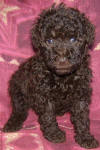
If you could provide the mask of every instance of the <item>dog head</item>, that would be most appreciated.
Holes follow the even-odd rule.
[[[57,6],[55,4],[50,8],[42,12],[33,27],[32,32],[32,40],[35,47],[39,52],[42,57],[43,57],[45,62],[49,69],[53,70],[56,74],[61,75],[68,74],[72,72],[77,69],[78,66],[82,63],[83,59],[87,53],[88,49],[88,47],[92,45],[94,40],[94,27],[91,23],[85,16],[85,15],[79,12],[79,10],[72,8],[68,8],[62,3]]]

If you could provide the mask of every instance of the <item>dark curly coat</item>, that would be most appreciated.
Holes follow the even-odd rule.
[[[37,20],[34,24],[32,30],[32,41],[34,45],[37,55],[28,59],[26,62],[20,65],[18,70],[13,74],[11,79],[9,82],[9,93],[11,97],[12,109],[12,113],[9,120],[6,124],[3,129],[4,132],[9,132],[16,131],[20,129],[28,114],[28,110],[31,108],[35,111],[38,116],[38,120],[40,124],[41,129],[45,138],[52,142],[56,143],[65,141],[65,133],[58,126],[56,119],[56,115],[62,115],[67,112],[70,112],[71,116],[71,122],[73,123],[75,130],[75,139],[78,144],[83,147],[88,148],[94,148],[98,147],[98,143],[95,139],[90,133],[89,109],[89,105],[91,101],[92,90],[90,86],[92,72],[89,66],[90,57],[88,53],[89,47],[93,44],[94,38],[94,27],[85,15],[81,13],[76,9],[72,8],[68,8],[62,3],[58,5],[59,6],[54,5],[49,9],[43,11],[40,15]]]

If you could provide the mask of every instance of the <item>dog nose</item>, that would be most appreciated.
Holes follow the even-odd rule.
[[[59,61],[63,63],[64,62],[66,61],[66,57],[61,57]]]
[[[65,65],[66,63],[66,57],[62,57],[60,58],[59,59],[59,64],[61,65]]]
[[[63,57],[59,58],[59,65],[62,66],[70,67],[71,65],[67,58],[66,57]]]

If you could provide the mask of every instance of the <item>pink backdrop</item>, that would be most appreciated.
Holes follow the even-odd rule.
[[[2,128],[4,124],[7,120],[11,112],[10,98],[8,95],[7,89],[8,85],[8,81],[12,73],[18,68],[19,64],[29,57],[34,54],[30,42],[30,29],[34,20],[40,12],[43,9],[49,6],[54,2],[58,3],[61,1],[59,0],[0,0],[0,128]],[[85,150],[76,144],[73,137],[74,136],[73,127],[69,120],[70,115],[68,114],[62,117],[58,117],[59,126],[66,132],[66,142],[61,144],[55,144],[51,143],[44,139],[40,130],[39,125],[37,121],[37,117],[34,113],[30,111],[27,119],[24,124],[23,129],[18,132],[10,133],[2,133],[0,130],[0,150],[62,150]],[[96,27],[96,38],[93,50],[91,52],[92,62],[91,60],[91,65],[93,72],[93,81],[92,86],[93,88],[92,103],[90,107],[91,129],[91,131],[100,142],[100,104],[99,100],[100,94],[100,60],[100,21],[100,0],[61,0],[65,2],[69,6],[78,7],[81,11],[86,13],[86,14],[95,25]],[[100,147],[96,149],[100,150]]]

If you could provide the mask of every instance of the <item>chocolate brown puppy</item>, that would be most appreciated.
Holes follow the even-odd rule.
[[[5,125],[3,129],[4,132],[11,132],[16,131],[22,128],[23,123],[26,119],[28,115],[28,110],[33,109],[38,116],[38,120],[40,124],[40,128],[43,133],[44,137],[50,141],[56,143],[65,142],[65,133],[60,129],[56,120],[56,116],[61,115],[65,113],[70,112],[71,116],[71,122],[73,123],[75,132],[75,141],[81,146],[85,148],[94,148],[98,147],[98,142],[90,132],[89,107],[90,102],[91,104],[91,98],[92,90],[90,85],[92,77],[92,72],[89,66],[90,60],[89,51],[89,47],[93,45],[95,33],[94,27],[87,17],[77,9],[67,7],[62,3],[56,6],[55,4],[51,6],[51,8],[44,10],[37,19],[32,28],[32,42],[35,48],[36,52],[36,56],[31,57],[25,62],[20,65],[18,70],[13,74],[9,82],[9,94],[11,98],[12,109],[12,113],[8,121]]]

